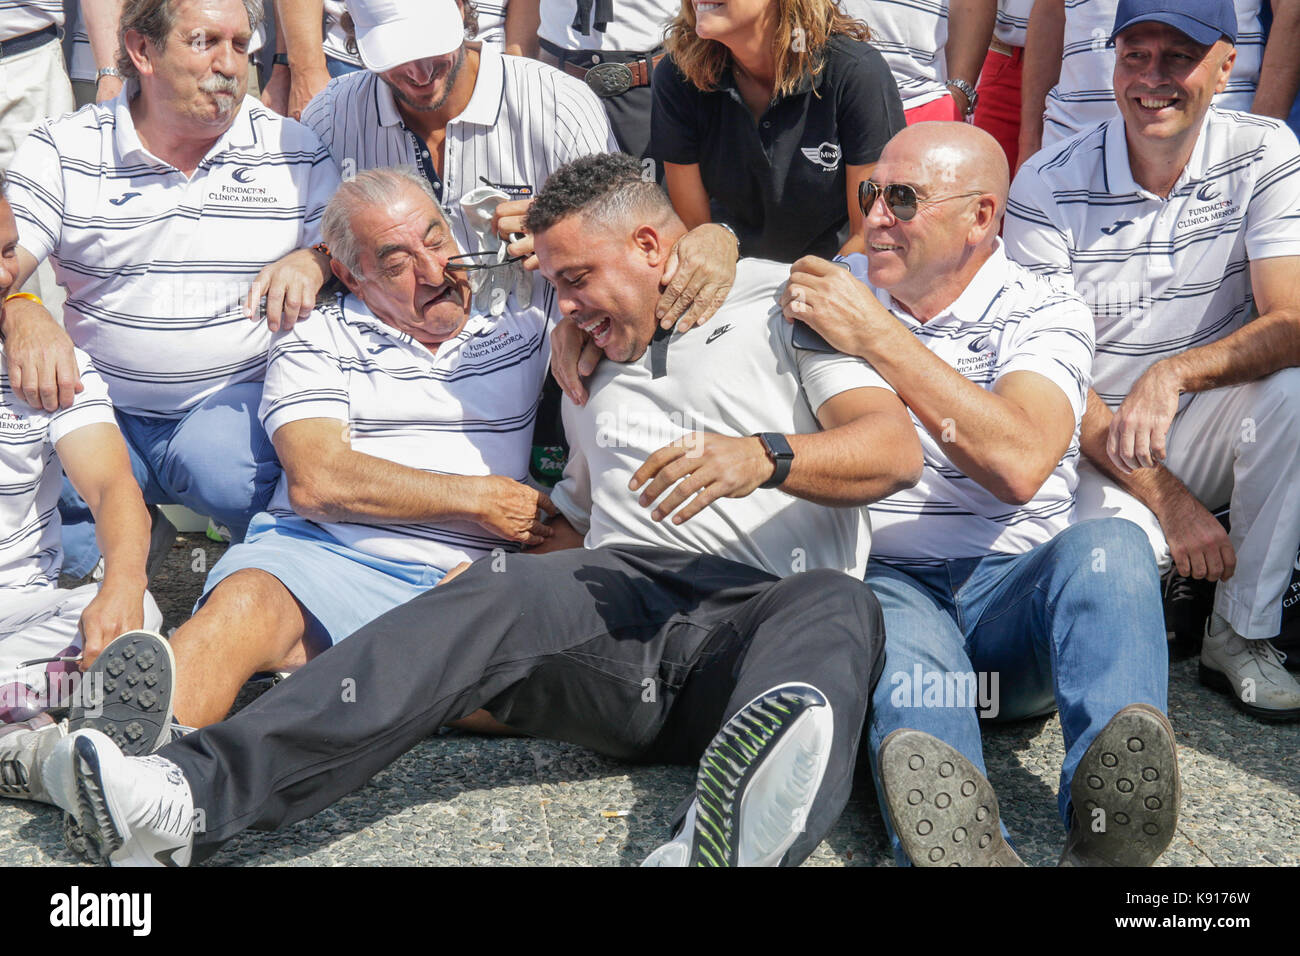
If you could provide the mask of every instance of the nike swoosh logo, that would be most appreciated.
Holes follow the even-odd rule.
[[[731,329],[731,324],[726,324],[712,331],[707,338],[705,344],[707,345]]]
[[[164,867],[180,868],[181,864],[176,861],[175,856],[182,848],[172,848],[165,851],[161,850],[154,852],[154,860]]]

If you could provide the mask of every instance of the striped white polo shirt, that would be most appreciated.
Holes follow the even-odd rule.
[[[264,322],[251,322],[241,313],[243,298],[260,269],[291,251],[317,243],[322,209],[338,185],[338,174],[315,134],[246,97],[233,122],[190,177],[148,152],[137,135],[126,98],[138,85],[130,81],[118,98],[39,125],[21,145],[10,169],[9,198],[18,223],[20,244],[39,261],[50,256],[58,282],[68,290],[63,321],[74,343],[90,354],[119,410],[148,416],[177,417],[223,387],[262,378],[269,335]]]
[[[595,29],[593,21],[596,4],[591,4],[592,13],[585,22],[586,34],[573,27],[578,11],[578,0],[539,0],[539,38],[566,50],[602,50],[628,52],[648,52],[662,45],[665,30],[680,9],[677,0],[618,0],[613,4],[614,18],[603,31]]]
[[[50,413],[31,407],[11,389],[3,345],[0,341],[0,596],[9,588],[56,587],[62,563],[61,534],[57,505],[62,483],[62,475],[54,445],[75,430],[94,423],[116,423],[105,385],[83,351],[75,352],[84,388],[70,408]]]
[[[1113,80],[1115,50],[1106,44],[1114,25],[1118,0],[1065,0],[1066,16],[1063,60],[1058,83],[1047,95],[1042,142],[1044,148],[1109,119],[1118,112],[1114,103]],[[1265,41],[1259,18],[1261,0],[1234,0],[1238,24],[1237,55],[1226,90],[1215,96],[1214,104],[1226,109],[1250,110],[1257,84]]]
[[[942,444],[912,415],[923,448],[924,468],[920,483],[869,506],[873,531],[873,558],[911,563],[981,556],[996,553],[1020,554],[1046,542],[1070,524],[1074,513],[1074,493],[1077,483],[1079,425],[1085,405],[1093,351],[1092,329],[1088,310],[1079,298],[1009,260],[1001,243],[951,306],[922,325],[894,302],[887,292],[872,287],[878,299],[931,351],[976,385],[991,391],[1002,376],[1015,371],[1035,371],[1062,389],[1074,413],[1075,431],[1066,453],[1031,501],[1022,506],[1006,504],[954,466],[944,452]],[[868,285],[866,256],[854,254],[845,259],[856,276]]]
[[[1014,47],[1024,47],[1029,17],[1033,6],[1033,0],[998,0],[994,34],[997,40]]]
[[[1239,328],[1254,315],[1248,260],[1300,254],[1300,148],[1294,134],[1279,120],[1210,107],[1188,164],[1166,200],[1136,185],[1130,169],[1122,117],[1032,157],[1013,184],[1004,231],[1009,254],[1032,269],[1074,287],[1094,311],[1097,344],[1093,387],[1109,406],[1118,406],[1142,372],[1160,358],[1220,339]]]
[[[502,316],[473,314],[459,336],[438,346],[436,352],[380,321],[354,295],[317,308],[309,319],[273,336],[260,412],[268,436],[290,421],[324,417],[347,423],[353,450],[427,472],[476,476],[495,475],[527,480],[534,419],[549,357],[549,323],[554,297],[548,286],[545,297],[524,310],[512,299]],[[317,523],[344,546],[380,558],[431,565],[446,570],[463,561],[473,561],[499,547],[516,548],[472,521],[372,525],[344,522]],[[267,510],[273,515],[291,515],[287,477],[282,477]]]
[[[883,55],[893,74],[905,110],[917,107],[946,95],[946,63],[944,51],[948,35],[948,0],[841,0],[841,6],[848,15],[866,23],[871,31],[871,43]]]
[[[64,23],[64,13],[62,0],[0,0],[0,43],[52,26],[61,27]]]
[[[789,265],[756,259],[741,259],[731,292],[705,328],[687,333],[660,334],[640,358],[628,364],[602,360],[591,378],[588,402],[580,408],[564,400],[563,417],[571,453],[561,482],[552,490],[553,503],[585,537],[586,547],[651,545],[719,556],[784,577],[798,571],[826,567],[862,577],[871,544],[871,528],[865,508],[827,508],[776,489],[758,489],[743,498],[721,498],[681,525],[653,521],[627,482],[653,452],[693,431],[742,437],[757,433],[808,434],[820,430],[815,411],[832,396],[858,387],[890,388],[867,362],[837,353],[794,348],[791,323],[785,321],[776,297],[789,276]]]
[[[464,111],[447,124],[445,144],[444,174],[440,183],[424,142],[404,125],[388,85],[375,73],[363,71],[336,78],[314,98],[302,114],[302,119],[322,140],[345,177],[370,168],[405,165],[417,167],[433,183],[459,248],[472,252],[479,245],[459,204],[461,196],[483,185],[483,178],[517,198],[532,198],[555,169],[576,158],[594,153],[618,151],[606,114],[597,97],[585,84],[536,60],[502,55],[484,46],[474,91]]]

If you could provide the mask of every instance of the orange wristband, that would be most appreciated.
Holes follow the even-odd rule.
[[[36,295],[28,292],[12,293],[6,296],[4,301],[7,302],[16,299],[27,299],[33,301],[39,305],[43,305],[43,301]]]

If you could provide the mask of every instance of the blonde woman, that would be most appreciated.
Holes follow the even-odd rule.
[[[902,105],[893,76],[881,55],[868,42],[867,26],[842,14],[831,0],[684,0],[664,43],[669,54],[654,72],[651,153],[663,165],[664,180],[676,211],[690,227],[715,221],[736,233],[742,255],[792,262],[806,253],[827,257],[862,249],[858,183],[868,178],[882,147],[904,124]]]

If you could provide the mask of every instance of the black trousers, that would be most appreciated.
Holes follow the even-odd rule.
[[[883,623],[878,603],[863,581],[824,569],[780,579],[733,561],[657,548],[604,548],[483,558],[455,579],[376,619],[230,719],[189,735],[159,751],[183,769],[206,826],[195,837],[195,861],[246,828],[271,829],[307,818],[355,789],[442,725],[485,707],[496,718],[525,733],[572,742],[616,758],[652,762],[696,762],[723,722],[751,699],[784,682],[805,682],[818,688],[830,702],[834,723],[832,753],[817,798],[786,862],[796,865],[817,847],[849,799],[856,749],[873,685],[883,667]]]

